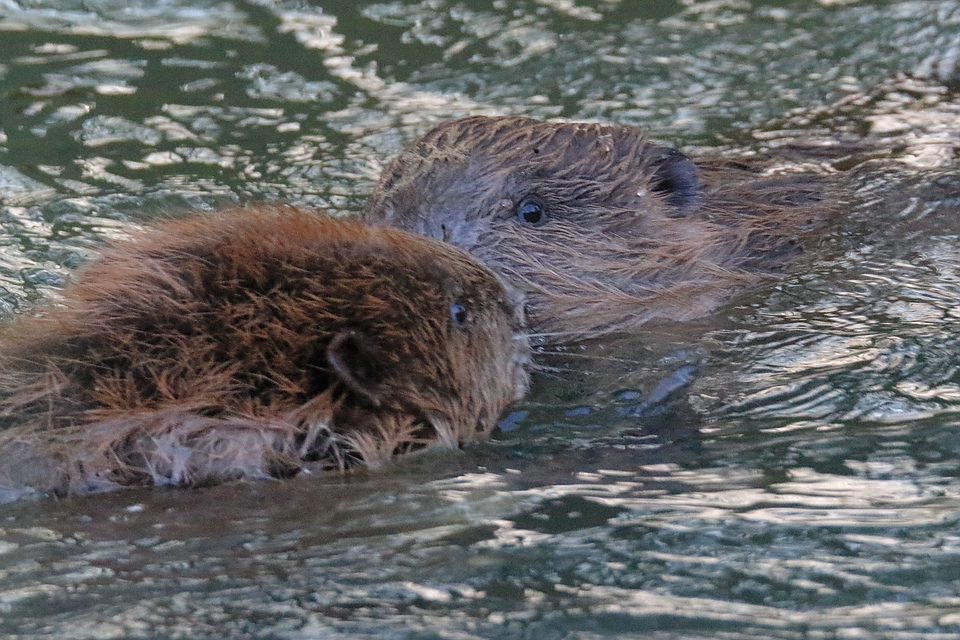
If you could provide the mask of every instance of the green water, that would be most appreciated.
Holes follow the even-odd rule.
[[[230,203],[282,199],[346,214],[358,210],[386,160],[435,122],[474,113],[613,120],[647,127],[653,139],[691,151],[766,152],[837,173],[844,213],[781,279],[745,293],[711,318],[540,356],[561,370],[537,376],[530,398],[517,406],[495,441],[454,456],[420,456],[370,476],[236,484],[201,490],[134,491],[65,500],[26,500],[0,505],[0,636],[15,638],[814,638],[947,638],[960,636],[960,249],[959,100],[938,81],[957,82],[953,64],[960,56],[960,2],[519,0],[407,2],[0,0],[0,307],[6,316],[56,296],[66,277],[102,243],[152,219]],[[688,362],[700,362],[696,380],[635,418],[628,411]],[[837,141],[865,147],[851,156],[822,148]],[[820,150],[786,157],[785,142]]]

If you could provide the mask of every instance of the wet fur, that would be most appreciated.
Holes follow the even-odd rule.
[[[106,250],[99,261],[83,270],[60,302],[13,322],[0,338],[0,411],[7,425],[0,433],[0,481],[26,483],[43,490],[80,492],[143,484],[196,485],[243,477],[290,476],[305,468],[343,471],[358,464],[375,468],[391,457],[431,446],[453,447],[489,435],[501,410],[526,389],[528,352],[516,311],[495,276],[458,249],[394,230],[370,228],[285,207],[230,210],[162,224]],[[452,303],[464,304],[469,314],[466,326],[452,326]]]
[[[830,213],[822,187],[812,176],[768,176],[740,162],[694,161],[671,149],[654,145],[637,128],[586,123],[550,123],[515,117],[473,117],[437,126],[405,150],[386,168],[364,214],[371,223],[391,225],[453,243],[468,250],[527,295],[527,314],[532,329],[563,341],[634,328],[656,317],[682,321],[707,314],[735,290],[771,274],[800,252],[800,238]],[[523,223],[517,216],[518,205],[532,196],[543,203],[547,218],[538,226]]]

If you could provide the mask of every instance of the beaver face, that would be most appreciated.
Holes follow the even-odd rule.
[[[81,491],[123,484],[197,484],[244,476],[290,475],[306,465],[342,471],[359,463],[373,468],[393,456],[434,445],[453,447],[488,436],[505,406],[526,391],[529,353],[517,308],[495,276],[460,249],[393,229],[365,227],[288,208],[249,208],[164,224],[106,251],[97,263],[83,271],[60,305],[16,324],[0,342],[0,411],[17,419],[0,444],[0,458],[32,459],[29,472],[44,468],[51,487]]]
[[[359,400],[345,412],[349,423],[363,422],[355,417],[357,413],[372,412],[378,420],[383,413],[404,414],[413,418],[409,438],[382,438],[383,428],[366,439],[380,449],[376,455],[366,453],[357,445],[366,466],[375,466],[379,459],[433,445],[453,447],[489,436],[505,406],[524,395],[528,381],[529,346],[523,334],[519,304],[509,301],[507,292],[494,275],[467,254],[452,247],[406,234],[396,236],[389,251],[379,248],[378,264],[369,265],[364,257],[362,274],[348,279],[349,290],[339,294],[345,299],[352,295],[357,304],[343,310],[350,315],[349,328],[338,332],[328,343],[325,358],[330,372]],[[380,230],[364,228],[364,233],[377,234]],[[350,439],[359,443],[357,432]]]
[[[531,328],[563,338],[578,338],[635,326],[652,318],[689,319],[713,309],[736,285],[754,281],[797,252],[797,237],[824,209],[804,180],[768,178],[737,164],[696,163],[675,150],[654,145],[635,128],[582,123],[546,123],[524,118],[475,117],[440,125],[402,152],[386,169],[363,215],[370,222],[395,226],[466,248],[526,294]]]

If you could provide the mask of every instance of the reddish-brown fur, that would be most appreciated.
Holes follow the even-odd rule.
[[[502,409],[526,389],[528,350],[516,310],[493,274],[456,248],[396,230],[371,228],[286,207],[229,210],[159,225],[105,251],[99,261],[83,270],[58,304],[18,319],[0,337],[0,408],[9,426],[0,433],[0,476],[46,490],[79,492],[132,484],[200,484],[240,477],[292,475],[304,467],[343,470],[357,464],[376,466],[392,456],[432,445],[456,446],[489,435]]]
[[[581,338],[637,326],[653,318],[688,319],[708,313],[736,289],[766,276],[798,252],[800,236],[829,211],[819,185],[808,176],[768,176],[735,162],[695,162],[674,150],[654,145],[637,129],[625,126],[578,123],[550,123],[515,117],[473,117],[437,126],[401,153],[385,170],[364,214],[369,222],[394,226],[453,243],[471,252],[527,295],[527,314],[532,330],[551,334],[557,340]],[[534,202],[544,213],[534,224],[523,218],[523,208]]]

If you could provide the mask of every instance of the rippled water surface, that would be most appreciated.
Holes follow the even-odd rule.
[[[85,498],[24,500],[0,506],[0,636],[16,638],[946,638],[960,635],[960,176],[959,167],[960,1],[885,2],[529,0],[385,2],[277,0],[0,0],[0,305],[7,316],[55,295],[70,273],[104,241],[156,218],[236,202],[283,198],[346,214],[358,210],[385,161],[435,122],[474,113],[614,120],[646,126],[654,139],[692,151],[765,152],[836,174],[843,214],[782,277],[735,299],[715,317],[540,356],[557,371],[537,376],[532,395],[507,418],[496,441],[455,456],[418,456],[377,473],[343,480],[317,477],[193,490],[129,491]]]

